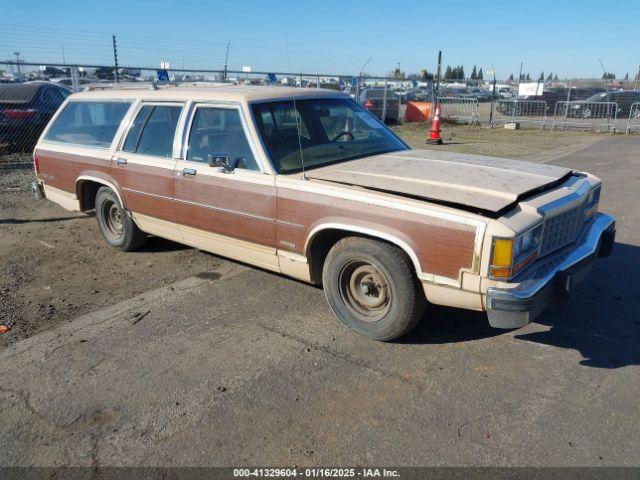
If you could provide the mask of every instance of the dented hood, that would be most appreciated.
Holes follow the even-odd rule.
[[[426,150],[408,150],[367,157],[316,169],[307,173],[308,178],[359,186],[375,190],[423,199],[482,212],[499,213],[512,206],[523,197],[556,185],[573,173],[569,168],[492,157]]]

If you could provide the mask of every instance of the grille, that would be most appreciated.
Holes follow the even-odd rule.
[[[574,241],[578,235],[584,222],[584,206],[582,204],[574,208],[545,220],[540,251],[541,256],[551,253]]]

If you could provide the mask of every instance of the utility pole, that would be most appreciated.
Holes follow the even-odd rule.
[[[113,52],[114,56],[114,67],[115,65],[114,72],[114,77],[115,83],[118,83],[118,64],[117,47],[116,36],[112,35]]]
[[[372,57],[369,57],[365,63],[364,63],[359,72],[356,90],[356,101],[359,102],[360,89],[360,85],[363,71],[372,59]]]
[[[21,73],[20,66],[20,52],[18,51],[13,53],[16,57],[17,67],[17,73],[19,74]]]
[[[436,91],[436,97],[439,96],[439,91],[441,76],[442,53],[440,50],[438,53],[438,58],[436,76],[436,88],[435,93]]]
[[[493,127],[494,105],[495,101],[496,87],[496,80],[495,71],[492,63],[491,66],[491,73],[493,77],[492,88],[491,106],[490,109],[490,122],[489,120],[490,127]]]
[[[520,69],[518,79],[518,96],[519,94],[520,88],[520,84],[522,77],[523,62],[521,62],[520,67]]]
[[[226,50],[225,62],[224,66],[223,81],[225,84],[227,81],[228,61],[229,55],[230,46],[230,42],[228,42]]]

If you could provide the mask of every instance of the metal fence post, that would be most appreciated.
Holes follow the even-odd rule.
[[[386,120],[387,102],[387,88],[388,84],[386,78],[384,82],[383,101],[381,120],[384,122]]]

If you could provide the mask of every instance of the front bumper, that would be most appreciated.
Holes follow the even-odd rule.
[[[613,247],[615,236],[615,219],[609,215],[597,213],[574,244],[548,258],[541,259],[532,265],[525,273],[525,277],[517,280],[517,285],[513,288],[488,288],[486,296],[486,307],[490,326],[497,328],[519,328],[525,326],[539,315],[549,304],[566,300],[572,288],[587,276],[596,258],[610,256]]]

